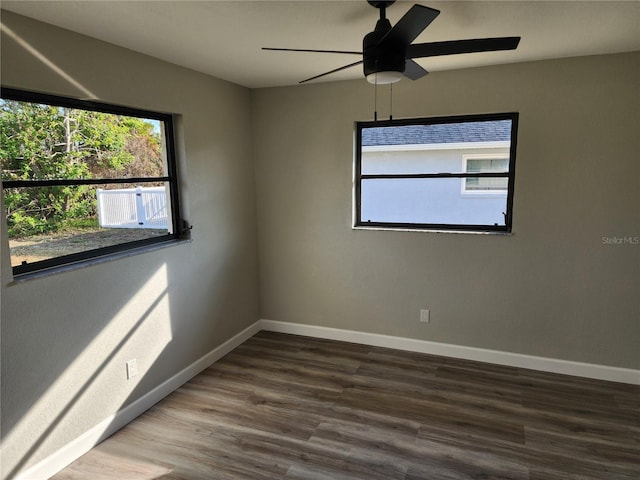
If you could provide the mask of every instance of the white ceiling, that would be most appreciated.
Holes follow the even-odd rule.
[[[65,1],[59,0],[37,1],[2,0],[2,8],[162,59],[251,88],[294,84],[303,79],[359,60],[358,56],[332,54],[262,51],[261,47],[273,47],[348,50],[361,50],[362,37],[375,27],[379,12],[363,0],[285,1],[250,1],[242,0],[220,1]],[[418,3],[440,10],[441,14],[413,43],[501,36],[522,36],[520,44],[516,51],[470,54],[422,59],[418,62],[429,71],[443,70],[545,59],[640,50],[640,1],[435,1],[425,0]],[[398,1],[387,10],[387,15],[393,25],[416,1]],[[362,78],[362,67],[357,66],[317,81],[326,81]]]

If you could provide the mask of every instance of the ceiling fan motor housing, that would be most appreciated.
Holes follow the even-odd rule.
[[[389,20],[385,18],[378,19],[375,30],[365,35],[363,42],[363,67],[365,76],[375,73],[393,71],[403,73],[405,69],[405,47],[401,44],[381,41],[392,28]]]

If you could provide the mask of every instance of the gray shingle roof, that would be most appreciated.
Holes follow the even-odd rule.
[[[495,121],[470,122],[428,125],[413,125],[378,127],[367,127],[362,129],[362,146],[430,144],[498,141],[510,141],[511,120],[499,120]]]

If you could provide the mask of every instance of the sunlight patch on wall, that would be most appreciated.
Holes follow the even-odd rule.
[[[119,311],[58,377],[16,425],[5,437],[4,446],[15,451],[7,453],[6,458],[15,459],[16,464],[4,465],[5,471],[13,470],[9,473],[14,474],[24,467],[35,454],[54,437],[60,426],[64,423],[63,431],[73,430],[73,423],[86,424],[86,417],[90,417],[93,411],[111,411],[115,413],[125,404],[128,398],[172,340],[172,336],[167,267],[163,263],[130,298]],[[126,362],[135,357],[138,365],[138,375],[127,380]],[[31,438],[31,445],[17,445],[16,439]],[[110,395],[106,397],[103,391],[109,391]],[[102,420],[94,418],[94,424]],[[95,384],[101,387],[94,391]],[[74,432],[75,436],[83,432]]]
[[[0,23],[0,29],[34,57],[61,77],[83,93],[87,99],[95,99],[98,97],[94,94],[60,67],[53,62],[48,57],[38,50],[15,32],[3,23]]]

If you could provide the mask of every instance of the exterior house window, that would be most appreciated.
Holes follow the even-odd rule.
[[[17,276],[59,268],[135,249],[142,249],[166,242],[175,242],[184,231],[180,213],[172,115],[106,104],[3,88],[0,103],[0,162],[3,200],[13,272]]]
[[[469,173],[507,173],[509,168],[509,159],[508,155],[492,154],[485,155],[479,154],[474,155],[463,155],[463,171]],[[480,194],[496,194],[506,196],[508,189],[508,181],[507,177],[476,177],[468,178],[462,179],[463,193]]]
[[[516,145],[518,113],[502,113],[496,114],[399,120],[391,122],[356,122],[356,153],[354,173],[354,228],[488,232],[510,232],[512,227]]]

